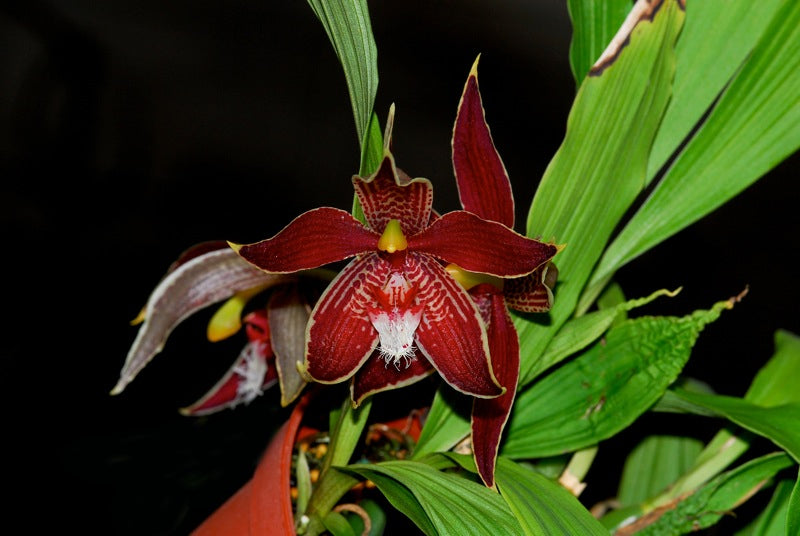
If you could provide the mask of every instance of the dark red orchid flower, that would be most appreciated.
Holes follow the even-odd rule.
[[[355,257],[330,284],[313,309],[306,333],[305,372],[309,379],[327,384],[345,381],[359,372],[359,379],[370,384],[364,392],[372,392],[374,388],[399,387],[429,372],[426,368],[432,366],[456,390],[479,398],[495,398],[504,392],[493,371],[489,355],[489,344],[482,316],[464,288],[444,269],[443,263],[454,263],[466,270],[501,277],[521,277],[531,273],[551,259],[557,250],[556,246],[522,236],[501,223],[490,221],[466,211],[456,211],[432,218],[433,187],[427,179],[410,177],[397,168],[390,150],[392,116],[390,112],[385,139],[384,157],[376,173],[366,179],[355,175],[352,180],[367,223],[363,224],[345,211],[325,206],[302,214],[272,238],[248,245],[231,245],[245,259],[268,273],[292,273]],[[354,389],[354,400],[360,400],[363,391]]]
[[[185,319],[209,305],[227,300],[209,322],[208,339],[216,342],[232,335],[244,324],[248,342],[224,377],[201,399],[180,411],[186,415],[203,415],[251,401],[279,379],[283,406],[296,398],[306,383],[297,371],[296,363],[303,360],[305,328],[310,312],[309,300],[300,287],[308,288],[318,276],[325,278],[323,274],[285,275],[267,274],[244,261],[222,241],[199,243],[184,252],[171,267],[151,294],[145,307],[135,323],[142,323],[112,393],[118,395],[163,348],[170,333]],[[254,311],[241,319],[242,311],[251,298],[264,291],[271,292],[266,307]]]
[[[557,277],[557,270],[551,262],[544,262],[529,276],[502,280],[465,272],[463,266],[449,266],[449,271],[468,289],[486,324],[493,368],[499,382],[505,389],[504,395],[491,399],[474,401],[471,422],[473,451],[479,474],[488,487],[494,487],[494,469],[502,432],[509,416],[516,392],[520,363],[518,336],[508,312],[508,307],[524,312],[545,312],[550,309],[553,299],[552,288]],[[485,116],[478,85],[476,60],[466,82],[457,114],[452,143],[454,168],[461,202],[464,209],[484,218],[498,222],[512,228],[514,224],[514,200],[506,169],[494,145]]]

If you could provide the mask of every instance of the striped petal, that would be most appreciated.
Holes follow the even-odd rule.
[[[447,262],[456,264],[465,270],[489,274],[501,277],[517,277],[529,274],[538,267],[551,259],[559,250],[556,246],[525,237],[496,222],[485,220],[467,211],[454,211],[444,215],[432,222],[428,228],[416,235],[407,238],[409,249],[424,252]]]
[[[212,250],[192,257],[172,267],[170,272],[161,280],[150,296],[144,310],[144,320],[128,353],[118,382],[111,392],[112,396],[121,393],[136,376],[162,349],[169,335],[184,319],[207,306],[229,298],[236,292],[260,286],[266,287],[292,280],[291,276],[266,274],[244,261],[230,248]]]
[[[433,187],[428,179],[420,178],[412,179],[396,167],[392,155],[387,152],[380,166],[374,175],[365,179],[357,176],[353,177],[353,183],[369,227],[376,232],[382,233],[391,218],[398,220],[405,234],[416,234],[427,226],[431,217],[433,197]]]
[[[470,293],[475,300],[486,323],[492,366],[497,378],[506,391],[503,395],[490,399],[474,399],[471,423],[473,453],[480,476],[488,487],[494,487],[494,469],[502,432],[510,414],[515,396],[519,371],[519,344],[516,330],[506,308],[502,292],[491,284],[482,284],[473,288]]]
[[[554,263],[549,262],[528,276],[505,280],[504,293],[507,306],[518,311],[530,313],[548,312],[553,305],[553,289],[557,279],[558,271]]]
[[[366,252],[375,250],[379,236],[365,227],[347,212],[336,208],[323,207],[306,212],[299,216],[272,238],[251,244],[230,244],[245,260],[265,271],[272,273],[290,273],[318,267],[345,259]]]
[[[466,291],[455,281],[435,259],[423,254],[409,252],[406,262],[406,278],[417,290],[418,303],[424,306],[423,316],[416,333],[417,346],[447,383],[460,392],[479,397],[495,397],[503,392],[495,378],[489,360],[489,349],[485,329],[479,313]]]
[[[232,366],[218,383],[196,402],[180,410],[184,416],[199,416],[206,415],[243,404],[248,404],[277,382],[277,371],[273,361],[274,356],[270,342],[270,332],[266,311],[262,309],[249,314],[244,320],[249,341]]]
[[[382,288],[391,270],[391,265],[374,252],[353,261],[342,270],[324,292],[311,314],[307,329],[305,370],[312,379],[321,383],[336,383],[348,379],[363,364],[376,348],[378,341],[378,334],[368,317],[368,310],[374,306],[373,289]]]
[[[453,131],[452,146],[453,165],[462,207],[484,219],[498,222],[510,228],[514,227],[514,200],[506,169],[494,145],[486,119],[478,84],[477,73],[478,59],[476,59],[470,72],[462,94]]]
[[[354,405],[358,406],[369,396],[377,393],[410,385],[419,381],[430,375],[434,369],[421,352],[417,351],[414,357],[407,365],[395,366],[389,363],[376,352],[371,356],[355,375],[351,387],[351,395]]]

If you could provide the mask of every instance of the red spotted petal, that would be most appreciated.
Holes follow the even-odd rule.
[[[375,252],[356,259],[343,269],[327,288],[312,312],[307,331],[306,356],[306,370],[313,379],[321,383],[336,383],[348,379],[366,360],[377,346],[379,335],[371,323],[367,311],[375,302],[370,289],[383,287],[392,266]]]
[[[494,469],[498,450],[503,429],[508,419],[515,396],[519,370],[519,344],[517,334],[504,302],[503,296],[497,288],[488,284],[482,284],[473,288],[470,293],[476,301],[486,321],[492,365],[497,378],[506,391],[503,395],[490,399],[474,399],[471,419],[473,451],[479,474],[488,487],[494,487]]]
[[[505,280],[504,293],[507,306],[515,310],[531,313],[545,312],[549,311],[553,303],[553,295],[552,290],[557,279],[558,270],[554,264],[551,262],[539,268],[531,274],[525,277]]]
[[[436,220],[426,229],[417,235],[407,238],[409,249],[425,252],[447,262],[456,264],[465,270],[489,274],[501,277],[516,277],[529,274],[542,264],[550,260],[557,252],[556,246],[525,237],[496,222],[485,220],[467,211],[456,211],[445,214]]]
[[[444,269],[435,259],[423,254],[409,252],[406,261],[406,276],[410,284],[417,289],[418,303],[424,306],[423,316],[416,333],[418,347],[447,383],[457,390],[470,395],[482,397],[496,397],[503,392],[495,379],[489,360],[489,349],[484,326],[478,311],[466,292]]]
[[[378,233],[382,233],[390,219],[398,220],[404,233],[408,235],[418,233],[427,226],[431,216],[433,193],[432,184],[426,179],[420,178],[412,179],[396,168],[392,155],[386,154],[377,172],[369,178],[353,177],[353,183],[367,222],[370,228]]]
[[[499,222],[510,228],[514,227],[514,202],[511,187],[505,167],[494,145],[488,125],[486,121],[477,79],[477,68],[478,60],[476,59],[463,90],[454,127],[452,142],[453,165],[462,207],[484,219]]]
[[[310,307],[302,296],[297,285],[285,285],[278,288],[272,293],[267,307],[269,322],[272,333],[272,343],[281,391],[281,404],[287,407],[300,393],[307,384],[296,367],[304,362],[306,328],[310,315]]]
[[[352,400],[356,406],[361,404],[367,397],[380,392],[410,385],[430,375],[435,370],[418,350],[406,368],[405,363],[401,363],[396,366],[388,362],[380,356],[379,352],[375,352],[355,374],[351,388]]]
[[[322,207],[307,212],[299,216],[272,238],[251,244],[232,246],[242,257],[266,272],[275,273],[290,273],[321,266],[376,249],[379,236],[365,227],[347,212],[336,208]]]
[[[242,351],[233,365],[216,385],[197,401],[189,406],[180,410],[182,414],[189,416],[200,416],[214,413],[227,408],[233,408],[241,404],[247,404],[277,382],[277,375],[270,346],[268,342],[258,340],[249,342]]]
[[[119,394],[163,347],[171,331],[186,318],[204,307],[231,297],[234,293],[260,286],[268,286],[292,280],[293,276],[266,274],[245,262],[230,248],[211,250],[184,260],[164,277],[150,296],[144,310],[144,320],[130,349],[118,382],[110,394]]]

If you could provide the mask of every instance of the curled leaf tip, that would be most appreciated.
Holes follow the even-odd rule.
[[[122,377],[110,392],[109,394],[113,397],[122,393],[129,382],[129,380],[123,379]]]

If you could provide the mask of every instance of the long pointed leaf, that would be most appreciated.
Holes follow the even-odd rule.
[[[573,34],[570,46],[569,56],[572,72],[578,86],[580,85],[590,68],[600,56],[611,40],[624,20],[632,5],[631,0],[567,0],[567,6],[573,28]]]
[[[307,0],[323,25],[343,67],[355,120],[359,143],[363,148],[368,130],[378,84],[377,50],[372,32],[366,0]]]
[[[527,226],[528,236],[539,236],[567,244],[566,249],[558,254],[556,261],[561,275],[548,327],[533,326],[528,335],[537,342],[527,355],[521,355],[521,376],[525,377],[538,356],[561,325],[572,313],[580,293],[614,228],[643,187],[650,145],[668,100],[675,61],[673,47],[683,19],[683,13],[675,0],[664,0],[663,4],[653,3],[652,8],[660,7],[652,20],[645,17],[634,26],[628,42],[614,58],[606,58],[601,69],[584,81],[579,90],[569,117],[565,139],[545,172],[530,210]]]
[[[579,305],[579,310],[585,310],[616,270],[625,264],[720,206],[739,193],[800,147],[800,59],[800,2],[786,1],[781,6],[747,61],[723,94],[710,116],[680,154],[647,200],[605,252]]]

